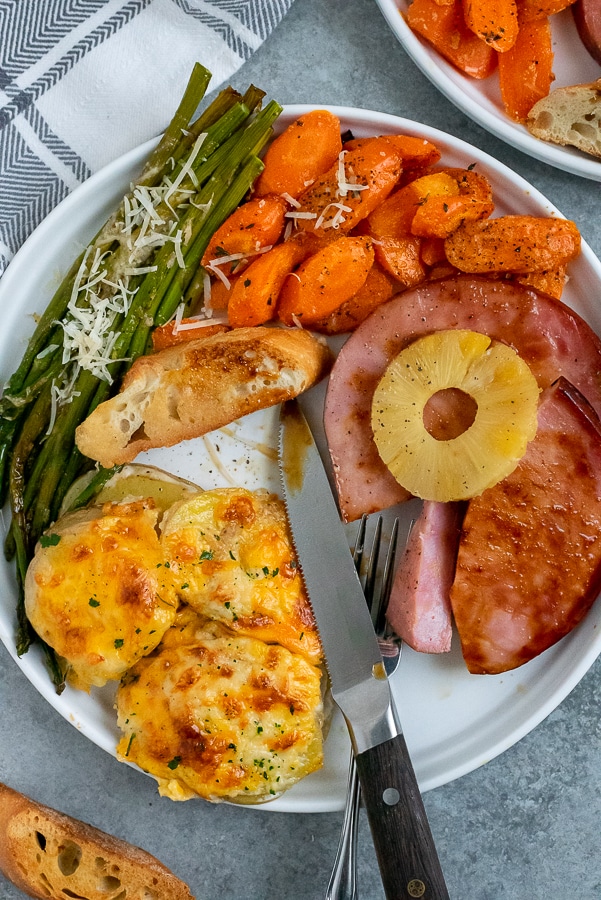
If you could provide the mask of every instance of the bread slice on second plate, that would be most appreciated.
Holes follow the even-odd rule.
[[[530,111],[526,124],[529,130],[534,136],[543,140],[565,146],[572,146],[590,155],[601,158],[601,78],[593,82],[557,88],[546,97],[538,101]]]

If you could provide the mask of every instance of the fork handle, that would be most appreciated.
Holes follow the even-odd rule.
[[[364,805],[366,809],[387,900],[450,900],[417,782],[403,735],[398,735],[357,755],[356,760]]]

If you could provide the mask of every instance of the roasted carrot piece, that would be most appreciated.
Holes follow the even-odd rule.
[[[298,227],[309,232],[322,233],[334,229],[334,234],[348,233],[389,195],[397,183],[402,170],[401,157],[392,144],[383,138],[374,138],[356,149],[343,154],[337,163],[315,181],[298,199],[301,215],[308,214],[313,217],[296,219]]]
[[[567,265],[562,265],[553,269],[534,273],[513,275],[513,279],[518,282],[548,295],[556,299],[561,298],[566,281],[566,277]]]
[[[398,281],[388,274],[375,260],[362,287],[330,315],[314,323],[312,330],[331,335],[347,333],[353,330],[372,312],[402,289]]]
[[[518,34],[518,13],[516,0],[463,0],[463,9],[465,22],[467,26],[476,36],[494,49],[497,53],[503,53],[509,50],[515,44]]]
[[[222,311],[227,309],[232,291],[236,283],[241,276],[235,275],[228,278],[225,282],[217,277],[211,280],[210,298],[206,305],[210,307],[213,311]]]
[[[343,236],[305,260],[296,271],[288,276],[281,291],[277,308],[278,318],[287,325],[293,325],[296,321],[307,328],[330,314],[358,292],[364,283],[374,261],[374,253],[371,241],[368,237],[353,237]]]
[[[416,179],[392,194],[370,214],[365,223],[368,233],[374,240],[376,258],[382,267],[393,276],[406,288],[416,285],[426,278],[426,270],[421,259],[421,239],[411,231],[413,221],[420,204],[430,192],[445,193],[448,197],[452,191],[459,192],[457,182],[450,176],[444,173],[435,173]]]
[[[313,110],[301,116],[271,143],[264,157],[265,168],[255,184],[255,196],[286,193],[295,199],[319,176],[329,169],[335,163],[342,148],[340,120],[328,110]]]
[[[447,263],[443,238],[431,237],[422,239],[420,251],[421,259],[424,265],[431,267]]]
[[[231,330],[227,324],[207,324],[208,320],[201,320],[190,318],[184,318],[178,324],[174,320],[161,326],[157,326],[152,333],[152,344],[154,352],[185,342],[204,338]]]
[[[531,20],[521,23],[517,40],[511,50],[499,56],[499,81],[503,103],[508,116],[519,122],[525,121],[532,106],[539,100],[548,95],[555,76],[552,72],[554,57],[550,24],[548,18]]]
[[[411,226],[412,233],[419,236],[445,238],[450,234],[464,221],[471,221],[489,216],[495,210],[492,189],[488,179],[472,170],[453,168],[445,168],[439,172],[453,180],[457,190],[449,189],[447,194],[444,190],[428,190],[418,207]],[[415,182],[415,186],[423,182],[427,185],[434,176],[428,176]]]
[[[535,19],[543,19],[555,14],[572,5],[576,0],[519,0],[519,17],[520,25],[525,22]]]
[[[547,217],[510,215],[464,223],[445,240],[445,252],[449,262],[463,272],[484,274],[494,272],[528,273],[549,270],[566,264],[580,253],[581,241],[580,234],[575,223],[569,220]]]
[[[498,54],[487,44],[476,36],[466,25],[463,14],[462,0],[453,0],[449,3],[442,4],[434,0],[412,0],[406,15],[407,23],[411,29],[434,47],[442,56],[463,73],[478,79],[486,78],[494,71],[497,64]]]
[[[301,241],[289,240],[274,247],[265,254],[255,259],[238,279],[231,292],[228,307],[228,321],[234,327],[254,326],[263,324],[275,318],[277,301],[286,278],[305,257],[306,250]]]
[[[282,235],[285,225],[285,214],[288,208],[285,200],[277,196],[270,196],[253,199],[239,206],[213,234],[200,263],[207,267],[212,261],[217,266],[220,259],[231,256],[242,257],[252,256],[263,247],[275,244]],[[239,265],[239,258],[227,263],[226,275],[232,273]]]
[[[426,139],[402,134],[380,135],[379,137],[393,144],[401,157],[404,170],[408,169],[423,168],[435,164],[441,157],[441,152],[437,146]],[[350,150],[357,149],[373,138],[355,138],[344,143],[344,150]]]

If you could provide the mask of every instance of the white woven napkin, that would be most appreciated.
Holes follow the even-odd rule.
[[[91,174],[121,154],[162,131],[175,111],[195,61],[199,61],[214,74],[209,91],[224,83],[261,44],[292,5],[293,0],[0,0],[0,274],[28,235],[57,203]]]

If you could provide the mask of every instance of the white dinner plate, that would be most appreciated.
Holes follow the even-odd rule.
[[[601,604],[597,603],[582,623],[572,633],[540,657],[518,669],[500,676],[476,676],[468,674],[456,639],[451,654],[426,656],[404,648],[401,664],[393,680],[393,688],[420,786],[425,791],[446,783],[486,763],[523,737],[554,709],[577,684],[601,651]],[[117,160],[72,193],[44,221],[17,254],[0,282],[0,307],[3,311],[3,327],[0,333],[0,376],[4,382],[16,367],[32,329],[31,315],[44,309],[70,263],[113,210],[154,144],[148,143]],[[138,458],[186,477],[205,488],[238,485],[280,490],[275,460],[277,408],[246,416],[230,427],[171,449],[150,452]],[[436,130],[398,117],[361,110],[333,107],[345,130],[350,128],[358,136],[401,132],[425,137],[440,146],[447,165],[465,167],[474,164],[492,183],[499,213],[559,215],[558,210],[518,175],[472,146]],[[85,693],[68,688],[58,697],[35,646],[19,660],[15,652],[15,582],[13,566],[0,562],[0,637],[24,673],[49,703],[86,736],[113,755],[118,736],[111,687]],[[326,759],[323,769],[305,779],[280,798],[258,808],[291,812],[318,812],[342,808],[350,747],[342,719],[336,716],[326,743]],[[601,311],[595,300],[601,290],[601,265],[586,243],[579,258],[573,263],[564,298],[601,334]],[[305,396],[304,405],[314,428],[320,430],[324,388],[322,384]],[[277,127],[282,127],[310,107],[288,106]],[[402,513],[415,515],[415,500]]]
[[[505,113],[496,72],[486,79],[480,80],[465,76],[444,59],[426,42],[411,31],[403,17],[410,4],[410,0],[376,0],[389,26],[407,53],[419,68],[442,93],[470,118],[503,141],[531,156],[566,172],[601,181],[601,161],[572,148],[559,146],[536,138],[522,125],[514,121]],[[553,70],[556,77],[552,88],[594,81],[601,76],[601,67],[590,55],[580,40],[570,8],[551,17],[554,58]]]

